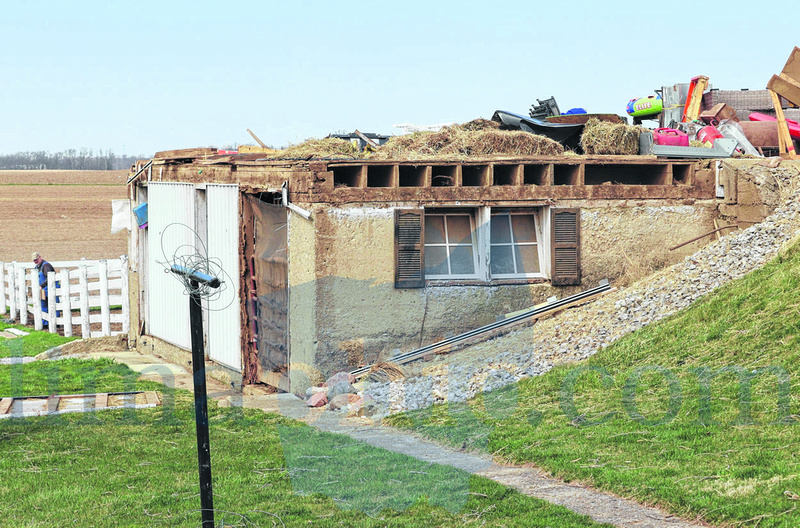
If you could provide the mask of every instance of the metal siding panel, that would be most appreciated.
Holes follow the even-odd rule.
[[[174,274],[163,272],[177,250],[183,255],[189,255],[196,245],[194,232],[195,212],[194,186],[190,184],[149,182],[148,188],[148,261],[149,279],[148,284],[149,334],[162,339],[187,350],[191,349],[191,340],[188,298],[183,285]]]
[[[217,299],[209,300],[208,305],[209,309],[208,316],[209,326],[208,331],[209,357],[214,361],[240,371],[242,367],[241,354],[241,330],[239,292],[239,230],[240,222],[238,185],[207,184],[208,238],[207,242],[209,258],[217,262],[228,275],[224,277],[226,290]]]

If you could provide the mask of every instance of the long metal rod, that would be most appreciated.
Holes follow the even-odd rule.
[[[671,251],[677,249],[684,246],[701,239],[728,228],[738,228],[738,225],[729,225],[721,227],[709,232],[677,245],[668,249]]]
[[[191,280],[192,292],[189,297],[190,309],[190,319],[192,354],[196,427],[202,520],[202,528],[214,528],[214,514],[211,467],[210,444],[205,365],[201,300],[197,290],[200,284],[195,280]]]
[[[133,180],[134,180],[143,172],[152,165],[153,161],[151,160],[150,160],[138,171],[131,177],[127,180],[126,185],[130,184]]]
[[[579,301],[584,298],[608,291],[611,287],[608,280],[602,280],[599,286],[553,302],[541,307],[528,310],[512,317],[489,324],[423,347],[392,357],[388,361],[400,364],[427,353],[433,350],[462,342],[476,336],[523,320],[558,308],[565,305]],[[354,376],[360,376],[369,372],[372,365],[368,365],[351,371]]]

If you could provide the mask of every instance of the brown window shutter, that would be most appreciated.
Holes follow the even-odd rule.
[[[397,209],[395,213],[395,288],[421,288],[425,286],[424,267],[424,209]]]
[[[580,248],[580,209],[574,208],[553,208],[551,212],[551,240],[552,248],[551,252],[552,272],[551,278],[553,285],[579,285],[581,281]]]

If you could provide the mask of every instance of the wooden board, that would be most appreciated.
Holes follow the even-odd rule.
[[[794,105],[800,105],[800,82],[788,77],[784,74],[779,75],[781,76],[773,75],[767,86],[768,89],[776,93]]]
[[[108,407],[108,393],[102,393],[96,395],[95,402],[95,409],[102,409]]]
[[[781,156],[785,156],[791,159],[795,159],[796,156],[794,146],[786,120],[778,95],[775,91],[769,90],[774,106],[778,123],[779,146]]]
[[[35,401],[41,402],[40,412],[48,414],[59,411],[68,413],[112,409],[122,409],[123,405],[117,405],[109,407],[108,402],[110,396],[122,396],[124,404],[126,399],[133,398],[134,402],[136,395],[144,394],[148,405],[161,405],[157,391],[139,391],[126,394],[118,393],[79,394],[61,395],[54,395],[46,398],[42,396],[28,397],[12,397],[0,399],[0,417],[14,417],[10,413],[14,406],[14,402]],[[94,397],[94,407],[87,407],[86,403]]]
[[[192,148],[190,149],[181,149],[157,152],[153,158],[172,159],[187,159],[200,158],[217,155],[217,148]]]

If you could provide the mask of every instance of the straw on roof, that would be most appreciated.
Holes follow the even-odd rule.
[[[284,159],[288,158],[293,159],[328,158],[344,158],[349,159],[361,157],[362,154],[356,145],[349,141],[337,138],[325,138],[321,139],[309,139],[302,143],[290,146],[275,156]]]
[[[642,128],[625,124],[600,121],[596,118],[590,118],[586,124],[580,140],[580,144],[586,154],[603,155],[636,155],[639,151],[639,138]]]
[[[477,119],[465,124],[445,127],[436,132],[417,132],[407,135],[390,138],[388,142],[377,150],[371,157],[375,159],[418,159],[436,157],[466,158],[476,156],[515,155],[527,156],[563,154],[564,150],[562,144],[543,136],[520,131],[506,131],[498,129],[498,123],[482,119]]]

